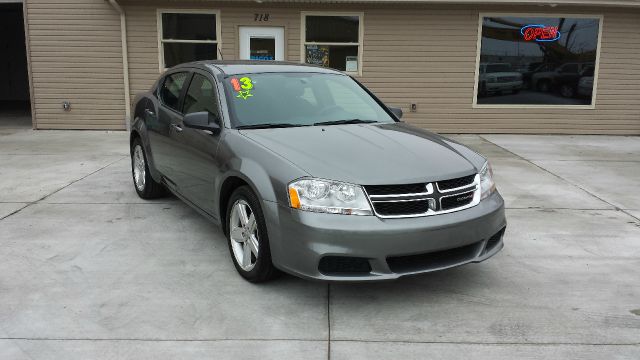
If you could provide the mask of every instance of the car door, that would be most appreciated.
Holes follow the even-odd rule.
[[[157,92],[158,100],[158,105],[157,114],[151,114],[155,119],[152,126],[148,126],[150,145],[156,169],[161,172],[167,183],[171,187],[175,189],[175,184],[176,172],[179,161],[176,151],[176,133],[181,131],[182,115],[180,111],[181,107],[183,94],[186,89],[186,85],[191,73],[183,70],[167,74],[160,84]]]
[[[209,131],[190,128],[182,126],[182,131],[174,133],[178,149],[176,153],[179,157],[179,173],[176,178],[179,193],[192,203],[210,214],[215,214],[214,193],[214,182],[220,172],[217,156],[217,149],[223,132],[214,134]],[[209,112],[221,128],[223,128],[220,113],[220,105],[216,82],[210,74],[196,70],[185,93],[182,111],[184,115],[204,111]]]

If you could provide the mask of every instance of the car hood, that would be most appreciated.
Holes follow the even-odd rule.
[[[479,170],[462,154],[463,148],[459,145],[453,146],[438,135],[401,123],[391,124],[362,124],[266,129],[241,130],[242,134],[293,163],[314,177],[336,180],[365,185],[397,184],[434,181],[459,177],[475,173]]]

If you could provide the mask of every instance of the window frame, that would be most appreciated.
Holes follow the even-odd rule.
[[[177,43],[200,44],[216,44],[217,53],[216,56],[221,53],[221,21],[220,10],[214,9],[189,9],[167,8],[162,9],[156,9],[158,45],[158,61],[160,74],[168,69],[165,65],[164,52],[164,43]],[[172,39],[163,39],[163,28],[162,15],[166,13],[171,14],[206,14],[215,15],[216,23],[216,40],[194,40]]]
[[[353,76],[362,76],[364,27],[364,12],[346,12],[324,11],[301,11],[300,58],[300,62],[306,64],[305,60],[306,58],[306,45],[312,45],[357,46],[358,48],[358,72],[352,72],[337,70]],[[306,39],[306,16],[325,16],[329,17],[334,16],[357,16],[359,21],[358,28],[358,43],[336,42],[308,42]]]
[[[596,109],[597,91],[601,53],[601,46],[604,18],[603,14],[579,14],[557,13],[528,13],[530,12],[516,13],[484,12],[479,12],[478,20],[474,82],[474,88],[472,102],[472,108],[489,109],[567,109],[581,110],[588,109],[592,110]],[[556,18],[560,17],[573,18],[585,18],[598,19],[599,23],[593,85],[592,91],[591,104],[587,105],[578,105],[560,104],[556,105],[550,104],[478,104],[477,102],[480,60],[481,55],[483,19],[486,17],[541,17]]]

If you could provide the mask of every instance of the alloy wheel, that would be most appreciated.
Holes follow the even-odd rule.
[[[140,191],[144,191],[145,186],[146,168],[145,160],[143,151],[141,145],[136,145],[134,148],[132,160],[133,162],[133,175],[136,188]]]
[[[259,234],[256,220],[254,213],[249,205],[245,200],[239,199],[234,204],[231,211],[229,223],[230,235],[232,250],[237,263],[243,271],[250,271],[255,267],[259,254]]]

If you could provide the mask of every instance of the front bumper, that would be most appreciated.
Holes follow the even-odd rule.
[[[296,210],[271,202],[263,201],[263,208],[267,223],[274,265],[284,271],[301,277],[325,280],[349,280],[354,281],[394,279],[401,276],[438,270],[484,260],[496,254],[503,247],[502,238],[506,224],[503,198],[496,192],[472,208],[450,213],[416,218],[382,219],[375,216],[356,216],[315,213]],[[330,272],[318,270],[322,257],[337,257],[365,259],[371,270],[367,272]]]

